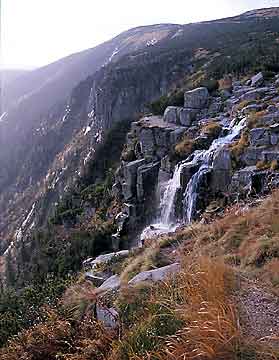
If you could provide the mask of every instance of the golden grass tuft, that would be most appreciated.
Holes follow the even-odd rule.
[[[175,147],[175,154],[182,158],[185,158],[189,156],[195,149],[195,143],[193,139],[186,137],[184,137]]]
[[[262,111],[261,111],[249,114],[247,122],[247,127],[250,129],[256,128],[264,126],[263,120],[263,116],[267,114],[267,112],[268,111],[264,110]]]
[[[207,136],[214,138],[217,138],[219,136],[222,129],[222,126],[219,124],[215,122],[212,121],[207,124],[201,129],[201,134]]]

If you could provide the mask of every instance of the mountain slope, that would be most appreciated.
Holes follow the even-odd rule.
[[[146,104],[167,93],[177,86],[182,89],[190,87],[207,78],[218,78],[227,72],[238,74],[254,69],[268,69],[278,67],[278,43],[279,25],[276,16],[259,18],[257,11],[251,15],[203,23],[183,25],[157,25],[132,29],[96,48],[71,57],[29,74],[18,91],[16,84],[13,89],[17,103],[9,108],[8,114],[2,116],[0,124],[0,199],[1,221],[0,227],[2,243],[9,243],[30,212],[34,203],[51,190],[54,194],[51,201],[52,206],[64,192],[79,176],[83,172],[87,162],[93,155],[98,142],[103,141],[106,130],[110,128],[114,122],[133,118],[135,114],[146,111]],[[65,100],[77,77],[86,76],[86,72],[92,74],[74,89],[70,97]],[[69,72],[73,72],[74,76],[69,77]]]

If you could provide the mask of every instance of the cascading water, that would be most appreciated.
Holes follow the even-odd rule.
[[[209,149],[201,152],[196,153],[190,164],[201,162],[201,165],[199,169],[192,177],[187,186],[186,190],[184,194],[184,207],[185,211],[184,216],[184,221],[187,223],[191,223],[196,213],[196,209],[198,194],[198,190],[201,183],[204,178],[212,169],[212,164],[217,151],[219,151],[223,148],[229,144],[240,134],[241,130],[245,127],[246,120],[245,118],[236,125],[231,124],[229,133],[227,136],[216,139],[212,144]]]
[[[183,204],[185,209],[183,219],[185,223],[190,223],[193,219],[196,213],[196,209],[199,187],[204,178],[212,169],[212,165],[216,152],[228,145],[240,134],[241,130],[245,127],[246,119],[244,119],[236,125],[232,123],[229,128],[229,134],[214,141],[208,150],[196,151],[192,157],[191,161],[183,161],[176,166],[173,176],[166,184],[161,184],[163,195],[161,196],[160,207],[160,216],[157,223],[155,223],[145,228],[141,235],[141,240],[160,234],[175,231],[179,224],[174,214],[176,195],[181,186],[181,173],[185,166],[194,165],[200,166],[198,170],[191,178],[187,186],[183,197],[184,199]]]

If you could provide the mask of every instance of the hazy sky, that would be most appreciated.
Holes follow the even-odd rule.
[[[2,64],[11,67],[28,67],[44,65],[72,53],[92,47],[132,27],[157,23],[186,23],[219,18],[238,14],[251,9],[272,6],[279,6],[279,0],[150,0],[0,0],[2,4],[2,28],[1,32],[2,38]]]

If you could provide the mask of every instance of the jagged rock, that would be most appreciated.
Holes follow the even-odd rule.
[[[256,166],[251,166],[240,170],[236,172],[233,176],[230,188],[231,194],[235,196],[248,196],[253,193],[259,193],[263,191],[265,177],[267,176],[268,171],[259,171]]]
[[[98,303],[96,305],[96,316],[97,320],[103,322],[103,323],[106,328],[113,329],[117,329],[119,326],[119,315],[116,309],[112,308],[105,307],[102,305]]]
[[[137,183],[137,200],[142,201],[149,198],[153,195],[154,189],[156,187],[160,166],[160,162],[155,162],[157,163],[153,163],[146,165],[142,166],[138,168]]]
[[[243,154],[241,156],[241,160],[245,165],[246,166],[251,166],[256,165],[261,159],[262,161],[262,153],[265,149],[266,151],[266,146],[261,146],[263,147],[249,147],[245,149]]]
[[[182,139],[185,132],[185,128],[179,128],[177,129],[176,129],[170,133],[170,145],[173,146],[175,145]]]
[[[94,259],[90,258],[86,260],[83,262],[83,266],[91,266],[89,267],[94,268],[98,265],[100,265],[105,264],[113,259],[119,258],[123,258],[128,257],[129,253],[129,251],[127,250],[122,250],[122,251],[110,253],[108,254],[100,255],[96,258]]]
[[[170,106],[165,110],[164,117],[164,121],[170,123],[187,127],[191,126],[192,122],[196,119],[196,117],[198,110],[190,108],[186,108],[171,106]]]
[[[185,92],[184,97],[184,107],[187,108],[201,110],[207,106],[209,98],[209,93],[206,87],[199,87],[201,88],[193,89],[195,90]]]
[[[226,192],[231,181],[232,175],[232,168],[231,153],[229,149],[223,148],[216,153],[212,165],[213,169],[211,177],[211,184],[210,186],[214,193],[222,192]]]
[[[120,286],[120,277],[117,275],[113,275],[104,282],[98,289],[104,291],[110,291],[117,290]]]
[[[252,112],[256,112],[262,110],[262,106],[257,104],[253,104],[249,105],[243,108],[242,111],[243,114],[246,115],[250,114]]]
[[[125,201],[129,200],[135,196],[136,196],[136,194],[137,172],[138,168],[144,164],[145,160],[143,159],[139,159],[141,160],[136,160],[127,164],[123,167],[123,171],[124,181],[122,185],[122,191]]]
[[[279,161],[279,150],[275,151],[263,151],[262,154],[262,159],[264,162],[271,163],[273,161]]]
[[[154,281],[152,282],[162,281],[166,279],[166,278],[179,272],[181,268],[179,263],[175,263],[170,265],[160,268],[154,270],[146,271],[140,273],[130,280],[128,284],[131,285],[135,285],[141,282],[146,281]]]
[[[251,78],[251,86],[255,87],[260,86],[262,85],[264,81],[264,77],[262,72],[259,73]]]
[[[278,108],[274,105],[269,105],[267,108],[268,113],[274,113],[278,111]]]
[[[266,146],[270,145],[270,137],[267,129],[265,128],[254,128],[256,129],[251,129],[250,134],[250,142],[252,146]]]
[[[240,98],[242,96],[246,93],[250,91],[251,91],[255,90],[250,86],[243,86],[236,88],[233,92],[233,93],[236,98]]]
[[[142,152],[145,157],[151,156],[151,158],[154,154],[156,149],[154,136],[152,128],[143,127],[140,132],[139,135],[139,139],[141,144],[141,148]]]
[[[248,101],[252,101],[261,99],[264,95],[270,91],[271,90],[267,87],[263,88],[258,88],[251,91],[246,92],[246,93],[241,96],[241,101],[245,101],[244,100]]]

